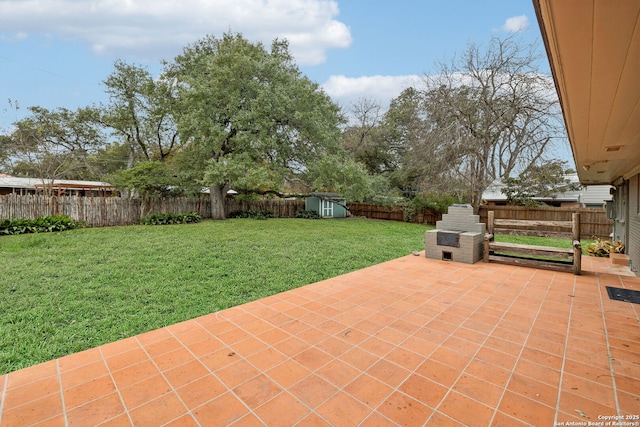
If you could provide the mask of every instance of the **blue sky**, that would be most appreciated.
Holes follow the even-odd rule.
[[[219,35],[228,30],[241,33],[251,40],[269,44],[275,37],[286,38],[303,73],[320,84],[335,101],[346,108],[362,97],[385,104],[422,75],[435,71],[434,62],[450,59],[464,50],[469,42],[486,44],[492,36],[505,36],[517,30],[526,41],[542,43],[531,0],[353,0],[184,0],[179,1],[132,0],[1,0],[0,5],[0,131],[6,130],[10,123],[23,116],[27,106],[36,105],[49,108],[65,107],[71,109],[108,101],[101,83],[111,72],[116,59],[145,66],[155,74],[161,70],[160,60],[173,58],[187,45],[207,34]],[[22,107],[17,112],[9,107],[8,99],[15,101]],[[543,72],[549,72],[545,61]]]

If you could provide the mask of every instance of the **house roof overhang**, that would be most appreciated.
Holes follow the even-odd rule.
[[[536,13],[560,101],[578,175],[582,184],[617,184],[622,177],[626,179],[640,172],[640,0],[532,0]]]

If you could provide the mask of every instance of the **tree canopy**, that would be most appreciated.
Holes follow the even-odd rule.
[[[227,33],[220,39],[208,36],[185,48],[183,53],[167,64],[163,79],[175,82],[176,96],[176,120],[183,145],[177,165],[191,180],[209,188],[211,197],[213,218],[224,218],[223,199],[232,185],[240,189],[261,186],[281,186],[286,176],[303,173],[307,165],[339,150],[340,110],[317,85],[302,75],[292,60],[286,41],[274,40],[269,51],[261,43],[253,44],[238,34]]]

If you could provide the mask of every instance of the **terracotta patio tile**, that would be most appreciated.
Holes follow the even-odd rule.
[[[117,387],[123,388],[144,380],[156,375],[160,374],[160,372],[151,361],[145,361],[111,373],[115,381]]]
[[[313,327],[308,327],[307,329],[297,335],[300,338],[310,345],[313,345],[328,338],[331,335],[324,331],[317,329]],[[355,332],[350,332],[353,333]]]
[[[156,329],[136,336],[136,340],[145,347],[151,344],[168,339],[173,339],[173,334],[172,336],[168,329],[164,328],[159,328],[161,329]]]
[[[539,402],[534,401],[525,397],[510,391],[506,391],[498,408],[502,412],[506,414],[530,425],[539,426],[544,426],[553,425],[555,414],[555,410]]]
[[[362,374],[355,379],[344,388],[344,391],[355,397],[360,401],[373,408],[374,408],[390,395],[393,390],[393,388],[374,378],[366,374]]]
[[[57,360],[52,360],[52,361],[41,363],[28,368],[15,371],[9,373],[5,376],[6,380],[7,388],[10,389],[24,385],[34,381],[37,381],[53,375],[58,375]]]
[[[565,390],[571,393],[597,402],[611,407],[615,407],[615,393],[612,385],[605,385],[566,373],[563,376],[562,390]]]
[[[194,417],[190,414],[185,414],[170,422],[164,425],[164,427],[200,427]]]
[[[252,408],[255,408],[279,394],[283,389],[270,378],[264,375],[259,375],[237,387],[233,390],[238,397],[247,405]]]
[[[103,376],[109,373],[108,369],[105,365],[104,361],[98,361],[84,365],[76,369],[66,371],[61,373],[60,375],[62,386],[66,389]]]
[[[93,363],[102,361],[102,354],[98,348],[94,348],[66,356],[59,359],[58,364],[59,368],[62,372],[75,369],[82,366]]]
[[[112,371],[116,371],[141,362],[145,361],[149,359],[149,357],[145,351],[141,347],[137,347],[124,352],[119,353],[105,359],[108,367]]]
[[[423,355],[424,357],[428,357],[439,345],[439,344],[420,338],[416,336],[411,336],[398,345],[400,347],[412,351],[415,353]]]
[[[560,382],[560,378],[561,372],[552,368],[535,363],[525,359],[520,359],[514,368],[513,372],[536,380],[551,386],[557,388]]]
[[[127,387],[120,388],[120,393],[125,404],[128,409],[132,409],[155,399],[171,391],[171,387],[161,375],[157,375]]]
[[[296,425],[296,427],[333,427],[327,421],[323,419],[318,415],[314,413],[310,413],[300,421]]]
[[[504,369],[511,370],[515,364],[517,359],[517,355],[506,353],[486,347],[483,347],[476,353],[475,358],[476,360],[480,360],[499,367]]]
[[[433,410],[417,400],[402,393],[395,392],[379,406],[378,411],[387,417],[400,425],[409,426],[423,425],[433,412]]]
[[[316,374],[320,376],[332,384],[338,387],[343,387],[354,379],[360,372],[360,371],[345,363],[337,359],[325,365],[316,371]]]
[[[361,371],[365,370],[378,361],[380,357],[368,351],[362,349],[358,347],[354,347],[345,353],[341,355],[340,359]]]
[[[249,411],[243,403],[230,393],[225,393],[197,408],[193,410],[193,415],[201,425],[215,427],[225,427],[249,413]]]
[[[333,425],[355,426],[364,420],[370,413],[370,409],[364,404],[343,392],[339,392],[315,410],[317,413],[327,420]]]
[[[266,371],[275,366],[281,363],[288,358],[286,356],[277,350],[271,347],[268,347],[263,350],[258,352],[251,355],[246,358],[249,362],[259,370]]]
[[[468,425],[488,425],[493,413],[493,409],[477,401],[456,392],[451,392],[444,400],[438,408],[438,411],[443,413],[458,421]]]
[[[2,404],[5,409],[11,409],[17,406],[29,403],[34,400],[40,399],[55,395],[59,396],[60,392],[60,384],[58,376],[48,376],[41,379],[37,380],[12,388],[2,400]],[[0,397],[2,395],[0,389]]]
[[[243,360],[238,360],[234,357],[237,361],[216,371],[215,373],[228,387],[232,389],[254,377],[260,374],[260,372]]]
[[[384,356],[395,347],[392,344],[388,342],[375,337],[372,337],[366,340],[365,340],[358,344],[360,348],[374,354],[378,356]]]
[[[25,426],[37,423],[48,419],[63,413],[62,400],[59,392],[40,399],[27,401],[22,405],[14,407],[10,409],[3,409],[3,414],[0,420],[0,426],[4,427]]]
[[[460,371],[436,361],[432,360],[428,360],[420,366],[416,371],[418,374],[431,379],[438,383],[447,387],[451,387],[458,377],[460,373]]]
[[[180,333],[176,334],[176,338],[185,346],[189,346],[204,340],[211,338],[211,334],[194,321],[190,323],[189,322],[190,328]]]
[[[571,360],[565,358],[564,363],[564,372],[573,375],[584,378],[591,381],[606,385],[611,385],[612,383],[610,370]]]
[[[221,349],[226,348],[226,346],[214,337],[209,337],[205,339],[188,345],[187,344],[187,348],[197,357],[202,357],[208,354],[210,354]]]
[[[95,425],[115,417],[123,413],[124,409],[117,393],[110,394],[77,407],[67,412],[68,426],[84,426]]]
[[[291,337],[279,342],[273,346],[281,352],[290,357],[292,357],[308,348],[308,344],[307,344],[302,340],[295,337]]]
[[[175,389],[204,376],[208,374],[209,372],[205,366],[198,360],[192,360],[192,361],[164,372],[165,377]]]
[[[503,388],[474,376],[473,375],[463,374],[456,382],[451,389],[461,394],[484,404],[491,407],[495,408],[503,392]]]
[[[148,344],[145,344],[144,347],[145,351],[150,354],[151,357],[155,357],[171,352],[184,347],[177,339],[170,335],[170,337],[158,340]]]
[[[392,350],[385,356],[385,360],[392,362],[402,367],[411,371],[415,370],[416,368],[426,360],[426,356],[419,354],[407,349],[401,347],[397,347]]]
[[[507,389],[533,400],[555,408],[557,403],[557,398],[558,392],[557,387],[552,386],[533,379],[529,377],[518,374],[514,374],[508,384]]]
[[[429,379],[417,374],[413,374],[403,382],[397,389],[402,392],[427,405],[432,408],[437,407],[447,393],[449,389]]]
[[[104,345],[99,348],[104,357],[107,358],[114,356],[120,353],[130,351],[136,349],[140,349],[141,347],[136,337],[132,337],[120,340],[110,343]]]
[[[398,424],[396,422],[392,421],[378,412],[372,412],[358,427],[386,427],[384,426],[393,427],[397,427]]]
[[[283,387],[287,388],[294,384],[309,374],[311,371],[305,367],[293,360],[289,359],[267,371],[266,374]]]
[[[288,393],[282,393],[263,405],[255,411],[256,415],[268,425],[293,425],[299,420],[303,419],[310,412],[308,408]],[[281,409],[286,407],[286,410]]]
[[[335,357],[339,356],[353,347],[353,345],[341,339],[331,336],[326,339],[316,344],[316,347],[329,354]],[[309,345],[305,345],[300,348],[298,352],[304,351]]]
[[[133,424],[129,417],[128,413],[124,413],[109,419],[98,425],[101,427],[114,427],[133,426]],[[64,425],[64,421],[62,424],[58,424],[55,426],[60,426]]]
[[[559,405],[558,406],[560,410],[570,414],[576,414],[576,409],[583,413],[591,419],[596,420],[598,415],[607,414],[611,412],[611,406],[602,404],[563,390],[560,393]]]
[[[211,375],[207,375],[178,389],[177,393],[185,403],[189,409],[193,409],[209,401],[214,399],[227,392],[228,388],[216,378]]]
[[[430,417],[425,425],[437,427],[468,427],[467,425],[463,424],[444,414],[440,412],[436,411]]]
[[[106,374],[105,376],[86,382],[76,386],[65,389],[63,392],[65,404],[65,408],[68,410],[85,403],[115,392],[116,388],[110,376]]]
[[[437,361],[455,369],[461,371],[467,366],[471,359],[471,356],[466,354],[462,354],[442,344],[442,345],[435,350],[429,357],[429,359]]]
[[[521,427],[529,427],[532,425],[530,424],[514,418],[503,413],[498,411],[494,416],[492,421],[492,425],[498,426]]]
[[[195,359],[191,352],[185,348],[181,347],[153,358],[154,362],[162,372],[167,371],[173,369],[178,366],[194,361]]]
[[[240,357],[234,351],[229,348],[224,348],[214,351],[213,353],[200,357],[200,362],[212,371],[216,371],[230,365],[235,363]]]
[[[503,388],[506,384],[510,376],[510,371],[482,360],[474,359],[469,363],[464,372],[468,373]]]
[[[269,346],[262,341],[254,337],[248,337],[248,338],[239,342],[230,345],[233,351],[242,356],[247,357],[254,354],[259,352],[269,347]]]
[[[298,399],[303,402],[311,408],[314,409],[336,393],[338,388],[315,374],[311,374],[289,388],[289,392]]]
[[[284,331],[279,328],[272,328],[260,333],[256,337],[270,345],[273,345],[290,337],[290,334]]]

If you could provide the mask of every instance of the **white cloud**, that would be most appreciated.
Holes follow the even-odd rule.
[[[501,28],[504,31],[514,33],[522,31],[527,29],[530,25],[528,19],[526,15],[519,15],[521,16],[516,16],[508,18],[505,22]]]
[[[365,98],[379,103],[385,110],[389,105],[390,101],[394,98],[398,97],[405,88],[419,86],[421,81],[421,77],[417,75],[389,76],[376,75],[372,76],[348,77],[341,75],[333,75],[325,83],[321,85],[324,91],[336,102],[346,109],[359,100]]]
[[[180,52],[182,48],[207,34],[220,35],[227,31],[239,32],[252,41],[261,41],[267,45],[276,37],[289,39],[291,51],[300,65],[312,65],[324,62],[327,49],[348,47],[352,42],[349,27],[335,18],[340,14],[336,0],[194,0],[169,1],[147,0],[5,0],[0,2],[0,27],[5,34],[12,34],[14,38],[19,34],[44,34],[86,41],[97,54],[116,57],[132,57],[138,59],[170,59]]]

